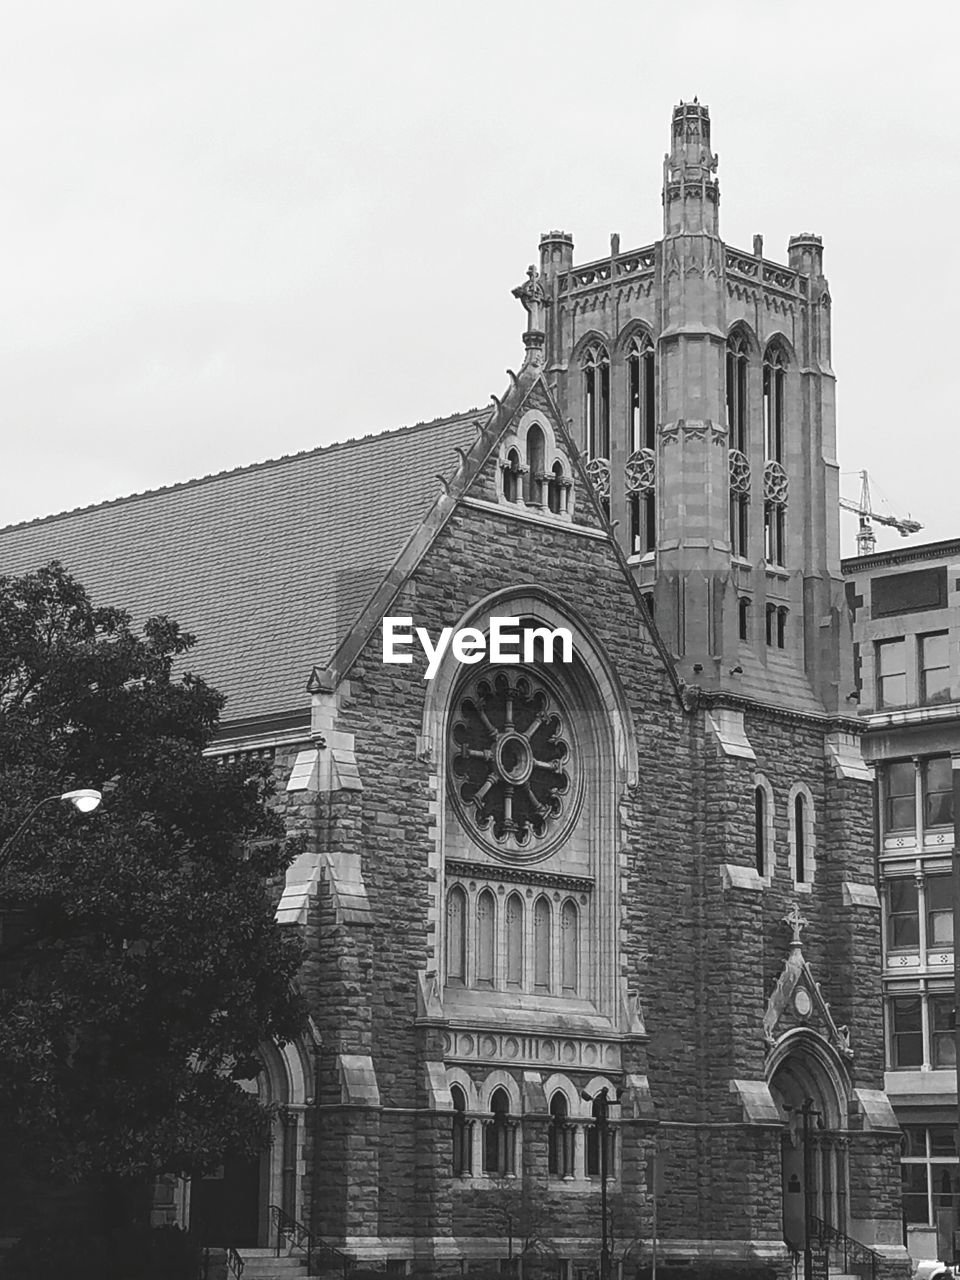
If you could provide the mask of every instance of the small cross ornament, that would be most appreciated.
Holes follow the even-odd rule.
[[[800,911],[799,905],[795,903],[787,914],[782,918],[783,922],[789,925],[792,929],[791,946],[801,946],[801,929],[809,923],[807,919],[803,917]]]

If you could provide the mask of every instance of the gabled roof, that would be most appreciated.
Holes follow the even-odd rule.
[[[86,588],[95,602],[126,608],[139,625],[150,615],[167,614],[199,637],[188,666],[230,696],[223,716],[225,723],[309,710],[304,687],[313,665],[327,662],[441,490],[439,476],[455,473],[460,460],[455,449],[469,450],[490,408],[333,445],[102,504],[0,529],[0,574],[23,574],[57,558]]]

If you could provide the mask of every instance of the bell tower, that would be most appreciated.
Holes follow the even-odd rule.
[[[639,249],[621,251],[619,234],[611,236],[609,256],[576,266],[572,236],[556,230],[541,237],[540,278],[545,294],[545,370],[662,635],[687,682],[751,699],[813,712],[850,710],[843,700],[853,688],[851,674],[840,669],[845,612],[839,565],[838,471],[835,454],[834,378],[830,362],[830,302],[819,236],[792,236],[786,265],[764,258],[762,235],[745,251],[720,240],[718,158],[712,148],[709,109],[695,99],[673,108],[670,149],[664,158],[662,238]]]

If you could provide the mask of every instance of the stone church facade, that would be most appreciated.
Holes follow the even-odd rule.
[[[526,313],[523,365],[492,407],[0,531],[0,572],[22,572],[56,555],[101,599],[143,614],[168,611],[201,637],[194,665],[229,695],[219,750],[270,755],[290,828],[306,833],[307,847],[278,890],[278,917],[309,944],[302,981],[313,1019],[303,1044],[264,1048],[259,1094],[280,1106],[272,1145],[258,1164],[170,1190],[171,1211],[187,1222],[201,1205],[230,1244],[266,1246],[289,1218],[315,1233],[322,1259],[428,1274],[510,1263],[570,1278],[598,1267],[603,1200],[611,1269],[648,1266],[655,1213],[660,1260],[762,1262],[785,1275],[817,1223],[865,1244],[889,1273],[903,1271],[898,1125],[886,1096],[870,777],[860,757],[840,571],[829,296],[817,237],[793,237],[787,266],[723,245],[718,232],[719,191],[707,109],[697,102],[676,107],[664,170],[664,236],[653,245],[576,267],[569,235],[542,236],[539,266],[515,292]],[[415,642],[408,663],[384,662],[383,618],[427,629],[475,629],[463,662],[448,649],[431,680]],[[570,632],[570,661],[540,640],[529,654],[493,663],[478,648],[504,617],[521,629]]]

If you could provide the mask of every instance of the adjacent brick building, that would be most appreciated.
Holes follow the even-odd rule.
[[[874,885],[870,774],[861,760],[839,559],[829,297],[816,236],[793,237],[787,267],[724,245],[718,235],[719,192],[705,106],[677,107],[664,174],[664,234],[655,244],[576,267],[569,235],[551,231],[517,296],[527,312],[524,365],[492,407],[0,531],[0,571],[20,573],[56,555],[100,598],[144,614],[168,611],[202,639],[191,661],[229,694],[219,749],[272,755],[289,824],[309,837],[278,902],[279,919],[305,932],[310,954],[302,978],[313,1020],[308,1043],[264,1050],[259,1092],[284,1108],[261,1164],[174,1190],[172,1205],[184,1220],[200,1206],[235,1245],[269,1242],[274,1204],[357,1263],[447,1273],[510,1259],[572,1277],[597,1265],[605,1168],[611,1262],[629,1274],[649,1261],[656,1153],[660,1258],[765,1263],[786,1274],[813,1218],[872,1246],[891,1273],[902,1268],[898,1125],[885,1094],[878,899]],[[384,662],[383,618],[405,618],[435,639],[443,628],[474,628],[471,663],[446,653],[431,680],[416,643],[407,664]],[[547,661],[544,646],[496,665],[477,651],[498,618],[571,635],[570,661]],[[593,1104],[606,1088],[610,1105],[605,1148]]]

